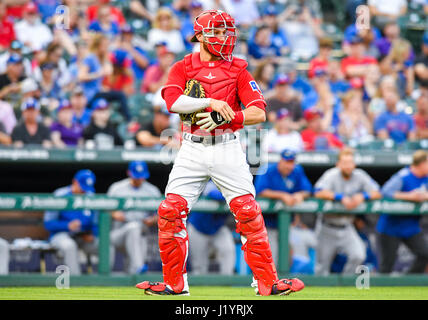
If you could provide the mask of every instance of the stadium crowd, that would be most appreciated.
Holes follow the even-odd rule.
[[[353,21],[344,29],[342,41],[336,41],[326,29],[319,0],[257,1],[253,0],[243,1],[215,0],[195,1],[185,0],[163,1],[56,0],[16,1],[0,0],[0,144],[18,146],[37,144],[47,147],[91,146],[107,148],[123,145],[125,140],[133,140],[137,146],[151,147],[164,143],[158,136],[167,127],[180,129],[178,117],[167,113],[159,92],[173,63],[188,53],[199,49],[189,41],[193,32],[193,18],[207,8],[225,9],[233,15],[240,30],[240,39],[234,55],[248,59],[250,69],[268,101],[268,121],[263,126],[270,130],[265,143],[266,150],[277,152],[287,147],[296,151],[340,149],[345,145],[355,146],[375,140],[389,140],[395,145],[428,138],[428,32],[420,38],[421,48],[415,48],[401,34],[400,18],[406,14],[407,1],[367,1],[372,15],[371,28],[357,27]],[[350,13],[363,1],[348,1]]]
[[[114,0],[0,0],[0,144],[21,147],[37,144],[47,148],[85,147],[109,149],[132,141],[137,146],[155,148],[172,141],[159,138],[163,130],[170,128],[180,129],[178,116],[167,111],[159,92],[174,61],[199,48],[190,42],[193,32],[193,19],[205,9],[224,9],[234,17],[240,30],[240,39],[234,55],[247,59],[249,68],[267,100],[267,121],[261,127],[269,130],[262,143],[263,151],[281,153],[281,162],[271,166],[265,175],[256,176],[256,192],[261,196],[279,200],[291,206],[311,195],[321,199],[341,201],[345,207],[354,208],[365,201],[382,197],[394,198],[399,192],[401,199],[419,202],[427,199],[428,160],[426,154],[416,153],[411,168],[405,168],[381,188],[363,171],[355,168],[353,154],[345,146],[355,147],[379,140],[398,146],[428,138],[428,31],[421,36],[417,47],[403,36],[402,19],[406,16],[409,6],[419,6],[428,15],[428,0],[347,0],[346,7],[351,18],[348,26],[339,32],[343,37],[338,41],[328,29],[319,0],[176,0],[170,1]],[[383,254],[379,267],[366,235],[361,233],[365,220],[361,216],[354,221],[333,217],[324,221],[318,239],[296,216],[292,226],[290,241],[294,253],[292,271],[315,273],[315,262],[308,248],[324,248],[316,251],[321,275],[336,270],[352,273],[356,265],[366,262],[385,273],[391,272],[399,244],[402,240],[418,257],[411,272],[423,272],[428,255],[417,221],[396,220],[386,217],[379,219],[377,227]],[[75,274],[80,272],[77,262],[77,247],[93,253],[97,239],[89,236],[97,227],[85,212],[46,212],[45,227],[51,232],[50,241],[60,249]],[[128,273],[144,271],[144,243],[135,243],[136,230],[154,225],[156,220],[149,214],[135,214],[129,219],[121,212],[114,212],[115,225],[110,236],[114,247],[122,248],[129,257]],[[224,218],[212,216],[211,224],[194,213],[190,217],[191,249],[208,252],[208,244],[216,245],[216,237],[224,242],[216,248],[225,250],[219,255],[230,262],[219,270],[227,275],[233,272],[235,254],[232,235],[226,232]],[[294,163],[295,154],[307,150],[342,150],[337,166],[324,174],[313,187],[305,177],[303,169]],[[108,190],[111,195],[135,194],[145,196],[157,196],[161,192],[145,181],[148,173],[144,163],[132,163],[128,171],[129,179],[117,183]],[[71,186],[55,191],[59,195],[92,192],[95,177],[90,171],[76,173]],[[370,28],[359,27],[354,23],[356,7],[367,3],[372,18]],[[207,257],[190,252],[190,260],[199,274],[207,271]],[[265,218],[271,240],[277,238],[277,222]],[[207,187],[206,196],[220,201],[222,196]],[[82,242],[75,243],[70,233],[83,232]],[[175,146],[179,147],[179,134],[172,139]],[[324,243],[335,243],[335,248]]]

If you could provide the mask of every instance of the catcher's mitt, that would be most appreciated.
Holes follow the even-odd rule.
[[[203,87],[199,81],[194,79],[191,79],[186,82],[186,86],[183,94],[194,98],[205,98],[205,91]],[[190,125],[191,125],[195,124],[198,120],[195,115],[203,110],[199,110],[189,114],[180,114],[180,119]]]

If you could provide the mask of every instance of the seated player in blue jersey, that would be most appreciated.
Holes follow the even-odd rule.
[[[89,254],[98,254],[98,237],[97,212],[86,209],[76,210],[46,211],[44,215],[44,225],[50,234],[49,239],[51,244],[59,250],[59,254],[64,258],[64,264],[68,266],[71,275],[78,275],[81,273],[78,256],[78,248]],[[94,194],[95,174],[89,170],[80,170],[75,175],[72,181],[72,184],[55,190],[54,196],[59,197],[74,195]]]
[[[277,163],[271,164],[266,168],[260,168],[259,173],[266,172],[262,174],[258,174],[255,179],[255,187],[257,196],[263,197],[275,200],[279,200],[288,206],[293,206],[302,202],[305,198],[309,197],[312,191],[312,186],[301,166],[295,163],[296,152],[286,149],[281,152],[281,160]],[[273,260],[277,265],[278,257],[278,240],[277,217],[270,215],[264,215],[264,218],[272,250]]]
[[[421,215],[391,215],[386,213],[381,215],[377,224],[377,230],[379,233],[378,241],[380,246],[380,252],[379,271],[382,273],[392,273],[397,254],[397,251],[401,241],[409,248],[416,257],[415,261],[409,271],[409,273],[424,273],[428,260],[428,243],[421,230],[420,223]],[[428,200],[428,152],[420,150],[414,153],[411,166],[402,169],[390,178],[385,184],[382,189],[382,193],[385,198],[409,201],[416,203],[421,203]]]
[[[207,274],[209,270],[209,261],[210,255],[215,249],[215,255],[219,265],[219,273],[223,275],[231,275],[234,271],[236,255],[235,250],[235,244],[231,230],[225,225],[226,219],[230,216],[223,214],[212,214],[196,212],[191,211],[188,222],[189,246],[189,257],[193,274]],[[203,191],[202,195],[213,200],[217,200],[223,203],[225,200],[215,184],[210,180]]]

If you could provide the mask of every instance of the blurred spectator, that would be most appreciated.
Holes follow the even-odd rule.
[[[128,55],[127,51],[121,49],[117,49],[110,53],[110,60],[113,66],[113,72],[109,75],[104,78],[102,83],[104,91],[114,91],[123,92],[127,96],[131,96],[134,92],[134,82],[132,70],[130,69],[132,61]]]
[[[51,137],[53,145],[58,148],[64,148],[68,146],[75,146],[83,144],[82,136],[83,128],[72,120],[74,115],[72,107],[69,101],[65,99],[62,99],[56,111],[56,116],[57,120],[51,125],[50,129],[51,133]]]
[[[212,255],[212,251],[215,251],[215,256],[219,266],[219,274],[224,275],[232,275],[234,271],[236,256],[235,244],[231,230],[225,225],[228,216],[223,214],[213,214],[207,215],[203,213],[192,211],[189,217],[187,226],[189,235],[189,245],[190,251],[189,255],[192,268],[192,274],[207,274],[209,271],[209,259]],[[225,204],[225,199],[212,180],[209,180],[202,194],[209,199],[216,200],[221,204]]]
[[[248,53],[250,57],[256,60],[256,61],[251,60],[251,65],[257,66],[259,62],[263,59],[267,59],[271,62],[275,64],[279,64],[281,57],[281,48],[272,42],[272,32],[270,28],[265,25],[260,26],[255,33],[254,38],[249,40],[248,45]]]
[[[161,42],[165,42],[169,50],[175,53],[180,53],[185,51],[185,47],[182,35],[178,29],[179,25],[177,20],[170,9],[166,7],[163,7],[158,10],[154,19],[152,27],[149,31],[147,37],[148,42],[151,48],[154,49],[156,45]]]
[[[256,3],[256,0],[220,0],[221,4],[225,11],[233,17],[234,17],[236,25],[240,27],[241,30],[248,29],[256,21],[260,18],[258,10]]]
[[[263,13],[262,18],[262,24],[263,24],[269,27],[272,33],[272,42],[274,46],[280,48],[281,55],[285,55],[289,53],[290,49],[289,47],[288,40],[284,31],[279,24],[278,16],[280,12],[278,10],[275,5],[271,5],[266,7],[262,12]]]
[[[427,93],[424,93],[420,95],[416,101],[416,111],[414,115],[413,116],[415,124],[416,130],[416,135],[417,139],[428,139],[428,97]]]
[[[397,111],[397,104],[399,100],[398,94],[394,91],[388,91],[384,97],[386,106],[386,110],[377,117],[374,123],[374,130],[378,138],[382,140],[391,139],[396,143],[401,143],[407,140],[415,140],[416,138],[414,119],[409,115],[401,111]]]
[[[378,50],[379,56],[382,57],[387,56],[391,48],[392,43],[396,40],[400,39],[400,27],[398,23],[394,21],[389,21],[382,29],[383,33],[383,37],[377,39],[375,43]]]
[[[428,87],[428,31],[426,31],[423,36],[422,40],[421,53],[417,58],[415,61],[415,71],[416,81],[423,87]]]
[[[154,93],[159,90],[162,86],[166,84],[167,79],[169,71],[175,60],[175,54],[166,46],[159,46],[157,51],[158,63],[155,64],[148,67],[145,73],[143,82],[142,83],[141,92],[146,93]]]
[[[109,43],[108,38],[101,34],[96,34],[92,36],[89,52],[78,67],[78,79],[91,106],[91,104],[93,97],[101,90],[102,81],[103,77],[109,75],[112,71],[112,67],[108,58],[108,51]]]
[[[52,147],[52,143],[50,139],[50,131],[43,123],[39,122],[40,109],[40,105],[35,99],[31,98],[25,101],[24,101],[21,107],[22,114],[20,123],[17,124],[13,130],[11,135],[14,146],[18,147],[22,147],[25,145],[41,145],[46,148]]]
[[[324,32],[321,27],[322,19],[316,12],[314,8],[319,6],[318,0],[308,1],[297,0],[288,3],[286,8],[279,18],[280,24],[284,29],[291,48],[291,57],[296,60],[301,59],[308,60],[318,53],[318,39],[324,36]]]
[[[0,275],[7,275],[9,272],[9,245],[7,241],[1,238],[0,239]]]
[[[0,75],[0,100],[11,101],[15,101],[19,100],[20,90],[20,82],[25,79],[23,66],[22,61],[22,57],[16,54],[12,54],[7,61],[7,67],[6,72]]]
[[[33,66],[33,77],[37,80],[41,80],[42,76],[40,66],[47,63],[54,64],[55,68],[53,75],[55,80],[62,89],[65,92],[65,87],[71,80],[68,71],[67,63],[63,56],[64,54],[64,50],[60,44],[56,42],[51,42],[47,47],[46,51],[46,55],[42,62],[39,66]]]
[[[53,109],[52,104],[55,108],[58,104],[59,99],[61,99],[63,94],[60,87],[58,83],[54,77],[54,73],[56,69],[56,65],[52,63],[46,62],[48,63],[43,63],[40,67],[42,76],[38,84],[40,91],[41,96],[40,97],[45,99],[50,102],[48,102],[49,109]]]
[[[4,127],[3,123],[0,122],[0,145],[10,145],[12,142],[12,140],[10,136],[6,131],[5,127]]]
[[[38,85],[36,81],[32,78],[25,78],[20,84],[21,91],[22,101],[24,101],[29,98],[33,98],[38,99],[40,96],[40,90]]]
[[[299,204],[312,193],[312,186],[303,169],[300,165],[295,163],[296,153],[291,150],[286,149],[281,152],[281,160],[277,163],[271,164],[266,168],[260,170],[266,173],[256,175],[255,182],[255,187],[257,196],[264,197],[269,199],[282,201],[286,206],[291,207]],[[277,218],[270,215],[264,217],[265,222],[267,229],[272,250],[272,255],[276,265],[278,261],[278,241]]]
[[[46,211],[44,215],[44,226],[50,232],[49,241],[51,245],[59,250],[64,260],[64,264],[68,267],[71,275],[80,275],[81,271],[79,263],[79,256],[78,248],[88,254],[98,254],[98,237],[97,212],[91,210],[85,209],[83,210],[74,210]],[[75,195],[90,195],[95,193],[94,185],[96,177],[92,171],[88,170],[80,170],[74,176],[71,185],[54,190],[54,196],[61,197]]]
[[[152,14],[144,4],[148,2],[147,1],[141,0],[130,0],[129,5],[129,7],[132,13],[150,22],[154,21],[153,20],[153,16]]]
[[[94,22],[98,17],[100,9],[107,7],[109,12],[108,12],[112,22],[116,23],[117,25],[121,26],[126,23],[126,21],[120,9],[110,4],[110,0],[94,0],[95,4],[91,5],[87,8],[86,15],[89,22],[90,23]]]
[[[355,37],[360,37],[365,47],[365,54],[371,56],[377,57],[380,55],[379,50],[377,46],[377,42],[381,37],[381,31],[377,28],[371,25],[369,29],[363,28],[359,28],[356,23],[352,23],[345,29],[343,37],[342,49],[345,54],[349,56],[350,50],[350,44]]]
[[[90,148],[93,144],[97,149],[111,149],[117,146],[123,145],[123,140],[119,135],[115,126],[111,123],[110,118],[111,112],[108,104],[106,100],[102,99],[97,99],[94,103],[92,114],[92,118],[90,123],[85,129],[83,133],[83,137],[85,141],[86,146]]]
[[[343,141],[351,141],[360,142],[365,140],[371,136],[372,132],[372,125],[370,121],[364,112],[363,105],[362,95],[360,91],[355,90],[351,90],[342,98],[343,104],[343,111],[339,114],[340,120],[338,131],[340,136]]]
[[[147,52],[137,45],[134,45],[133,41],[134,37],[134,32],[132,27],[126,24],[121,30],[121,41],[119,45],[119,48],[127,51],[130,56],[133,71],[135,79],[139,84],[144,77],[145,72],[150,63],[150,60],[148,56]]]
[[[262,1],[258,1],[259,12],[265,12],[268,10],[273,10],[279,14],[283,12],[285,8],[285,2],[281,0],[260,0]]]
[[[290,82],[290,78],[284,74],[280,74],[275,81],[273,92],[270,98],[266,100],[269,107],[267,117],[269,122],[275,122],[277,112],[281,109],[285,109],[289,112],[288,116],[291,121],[290,125],[291,125],[290,129],[295,130],[299,130],[303,124],[302,122],[303,118],[303,112],[301,106],[301,95],[295,90],[291,87]]]
[[[333,47],[333,43],[331,39],[325,37],[320,39],[319,44],[319,52],[317,56],[311,60],[309,64],[308,77],[311,78],[315,76],[315,70],[318,69],[328,69],[330,60],[331,60],[331,52]]]
[[[259,63],[252,74],[253,74],[254,78],[265,97],[267,99],[270,97],[272,92],[270,90],[272,87],[273,77],[274,79],[275,68],[273,64],[269,61],[267,60],[263,60],[265,61]]]
[[[56,12],[58,6],[62,4],[62,1],[58,0],[34,0],[33,2],[36,4],[39,10],[41,16],[42,22],[46,24],[51,25],[55,23],[55,19],[54,21],[53,18]]]
[[[397,85],[394,77],[390,76],[384,76],[379,83],[379,87],[376,93],[372,98],[369,103],[368,108],[368,114],[371,121],[372,122],[382,113],[386,111],[387,107],[386,106],[386,101],[385,97],[389,92],[393,92],[398,95],[397,89]],[[404,111],[407,105],[404,101],[400,100],[397,104],[397,111]]]
[[[356,169],[354,158],[354,152],[350,149],[344,149],[339,153],[337,162],[335,168],[327,169],[315,184],[315,197],[324,200],[335,201],[339,202],[344,206],[344,210],[352,210],[367,201],[381,198],[378,185],[366,172],[361,169]],[[336,254],[341,252],[347,256],[347,262],[343,269],[343,273],[348,274],[354,274],[357,267],[365,261],[366,257],[366,249],[364,243],[357,233],[353,224],[354,216],[345,213],[343,214],[323,214],[318,223],[317,272],[322,275],[327,275],[330,271],[330,267]]]
[[[373,57],[365,55],[365,48],[362,37],[356,36],[351,40],[350,45],[349,56],[348,56],[342,60],[341,67],[344,74],[347,79],[350,80],[354,78],[359,78],[363,82],[365,77],[368,73],[368,71],[371,64],[377,64],[377,60]]]
[[[315,251],[317,244],[317,240],[316,235],[313,230],[309,229],[305,224],[300,221],[299,215],[295,215],[294,220],[290,228],[289,240],[290,246],[290,251],[292,260],[291,262],[290,273],[295,274],[315,274]]]
[[[171,143],[170,139],[165,136],[162,136],[163,131],[170,128],[170,114],[166,107],[154,110],[154,116],[152,121],[148,123],[142,125],[141,129],[136,135],[136,139],[138,144],[144,147],[163,147],[161,146]]]
[[[189,14],[190,6],[192,1],[190,0],[173,0],[170,6],[168,6],[172,11],[175,16],[177,17],[180,22],[183,21],[188,20],[190,17],[190,12]]]
[[[67,85],[67,89],[71,91],[73,90],[75,86],[79,84],[80,80],[79,79],[79,69],[83,66],[83,62],[84,60],[88,55],[88,47],[86,41],[82,40],[78,40],[76,43],[76,54],[70,59],[70,63],[68,64],[66,73],[69,75],[69,84]]]
[[[401,241],[409,248],[416,257],[416,258],[408,273],[424,273],[428,260],[428,245],[420,226],[420,215],[389,215],[387,212],[379,217],[377,225],[377,230],[379,233],[378,241],[380,248],[380,254],[379,271],[382,273],[392,273],[397,254],[397,251]],[[428,152],[420,150],[414,153],[411,166],[402,169],[390,178],[385,184],[382,189],[382,193],[385,198],[409,201],[416,203],[421,203],[428,200]]]
[[[32,72],[32,68],[30,60],[27,58],[22,56],[22,51],[23,45],[20,41],[16,40],[13,40],[10,45],[10,46],[7,50],[0,54],[0,74],[6,72],[7,66],[7,62],[11,55],[17,54],[17,55],[21,56],[23,61],[25,75],[29,76]]]
[[[327,130],[336,134],[339,122],[339,115],[342,108],[340,99],[332,90],[329,82],[327,70],[320,67],[314,70],[314,76],[311,80],[314,90],[306,95],[302,103],[303,111],[314,107],[323,113],[322,124],[323,130]]]
[[[376,25],[381,26],[391,20],[396,20],[407,13],[407,0],[368,0],[367,3],[370,9],[370,13],[373,18],[372,18]]]
[[[15,40],[15,33],[14,28],[13,21],[8,18],[6,10],[7,6],[7,5],[4,0],[0,0],[0,52],[9,48],[13,40]]]
[[[353,83],[346,80],[344,75],[341,69],[341,61],[335,59],[329,61],[328,65],[326,70],[330,88],[331,92],[338,97],[342,97],[348,91],[353,87]],[[325,67],[318,67],[314,69],[314,74],[317,69],[321,69]],[[361,87],[363,84],[359,82]],[[375,65],[370,65],[374,66],[378,67]]]
[[[380,70],[378,65],[372,64],[368,67],[368,74],[365,76],[363,85],[362,89],[364,94],[363,97],[365,104],[368,104],[372,102],[377,96],[380,90],[381,76]],[[370,117],[370,113],[367,107],[364,109],[368,111]]]
[[[203,12],[203,6],[201,2],[193,0],[190,4],[190,17],[186,19],[181,21],[181,29],[180,29],[182,36],[185,41],[186,48],[188,51],[192,51],[194,45],[195,44],[191,42],[191,39],[194,35],[194,31],[193,27],[194,23],[194,19]]]
[[[143,272],[147,255],[148,243],[147,234],[150,228],[155,227],[157,223],[157,213],[137,210],[130,210],[128,211],[112,211],[112,217],[113,221],[110,233],[111,243],[116,250],[123,252],[126,256],[126,269],[127,273],[132,274]],[[107,195],[113,197],[150,197],[152,198],[161,197],[161,193],[157,187],[147,181],[150,175],[147,164],[143,161],[134,161],[129,163],[127,173],[127,178],[116,182],[111,185],[107,191]]]
[[[113,42],[119,34],[120,30],[119,24],[113,20],[115,19],[111,14],[109,5],[103,5],[98,7],[97,14],[97,19],[92,21],[89,26],[89,30],[95,32],[99,32],[103,34],[108,37]]]
[[[318,150],[324,150],[341,149],[344,145],[335,135],[330,132],[326,131],[322,129],[322,120],[323,114],[317,109],[312,108],[304,111],[304,117],[307,122],[307,128],[301,131],[301,136],[304,143],[305,150],[309,151]]]
[[[31,52],[40,50],[46,47],[53,39],[53,35],[49,27],[41,22],[37,6],[33,3],[29,2],[25,7],[23,11],[23,20],[15,23],[15,30],[17,39],[23,43],[28,49]]]
[[[0,124],[3,128],[4,133],[10,135],[17,122],[17,120],[13,109],[11,105],[8,103],[4,101],[0,100]]]
[[[295,152],[299,152],[303,151],[303,142],[299,132],[295,130],[291,115],[287,109],[281,109],[277,111],[273,128],[269,130],[265,138],[261,149],[265,152],[280,152],[285,149],[291,150]]]
[[[379,64],[382,75],[393,75],[396,80],[397,86],[399,90],[401,99],[405,97],[412,94],[414,87],[414,74],[413,63],[410,58],[411,54],[411,46],[410,42],[404,39],[397,39],[392,42],[390,50],[388,54],[381,59]]]
[[[84,128],[90,124],[91,120],[91,111],[86,108],[87,103],[87,99],[82,88],[79,86],[75,87],[71,94],[70,99],[70,103],[72,107],[73,111],[73,123],[75,123],[81,127]]]

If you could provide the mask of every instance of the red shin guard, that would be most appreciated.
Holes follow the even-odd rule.
[[[266,229],[260,207],[251,194],[235,198],[230,203],[230,209],[234,214],[237,221],[237,232],[246,237],[247,241],[242,247],[244,251],[244,257],[258,283],[258,290],[261,295],[270,295],[273,285],[278,279],[277,272],[273,260]]]
[[[166,284],[170,285],[174,292],[179,293],[183,290],[184,284],[183,273],[186,272],[185,267],[187,256],[187,243],[188,239],[187,230],[185,239],[173,235],[187,229],[181,220],[188,215],[187,201],[179,195],[173,194],[168,194],[165,200],[160,205],[158,211],[159,218],[158,221],[158,231],[160,255],[163,267],[163,277]]]

